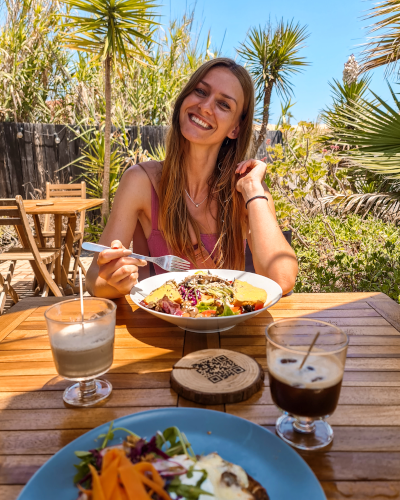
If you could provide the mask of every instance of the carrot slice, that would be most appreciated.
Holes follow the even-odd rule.
[[[113,493],[112,500],[129,500],[129,499],[123,487],[119,483]]]
[[[120,459],[122,453],[125,454],[123,450],[117,449],[109,449],[107,451],[103,457],[101,473],[102,475],[104,472],[109,466],[116,458]]]
[[[151,472],[152,474],[153,481],[163,487],[164,485],[164,481],[158,472],[150,462],[140,462],[136,464],[135,463],[134,467],[137,471],[141,473],[146,472]]]
[[[163,488],[163,487],[153,481],[146,476],[141,474],[141,478],[144,484],[148,486],[157,493],[158,496],[165,500],[171,500],[170,496],[169,495]]]
[[[100,477],[100,482],[105,496],[105,500],[111,500],[113,493],[116,488],[118,484],[118,469],[120,462],[120,457],[116,455],[116,457],[108,466],[102,473]]]
[[[90,471],[92,475],[92,499],[95,500],[106,500],[102,489],[102,485],[101,485],[99,476],[96,469],[90,464],[88,464]]]
[[[84,493],[89,496],[92,495],[92,490],[89,490],[82,487],[81,485],[77,484],[77,487],[81,493]]]
[[[125,489],[125,491],[129,500],[151,500],[147,493],[142,481],[143,476],[136,470],[134,468],[132,464],[128,466],[119,467],[118,470],[121,481]]]

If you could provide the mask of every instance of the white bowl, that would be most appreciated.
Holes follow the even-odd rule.
[[[195,273],[196,269],[185,272],[174,272],[166,273],[154,276],[141,281],[136,286],[132,288],[130,295],[134,303],[142,309],[155,316],[186,330],[199,333],[212,333],[227,330],[246,320],[259,314],[263,311],[277,302],[282,296],[282,289],[277,283],[270,279],[260,275],[243,271],[239,271],[220,269],[210,269],[211,274],[215,275],[228,280],[238,279],[249,283],[254,286],[264,289],[267,293],[267,300],[263,308],[253,312],[243,314],[224,317],[194,318],[183,317],[172,315],[146,308],[140,304],[144,297],[148,295],[154,290],[162,286],[165,282],[173,279],[178,283],[186,277]]]

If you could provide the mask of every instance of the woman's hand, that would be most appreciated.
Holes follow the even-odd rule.
[[[102,251],[98,256],[97,262],[99,269],[98,275],[110,285],[114,287],[118,292],[124,295],[128,294],[134,285],[136,285],[138,281],[138,267],[142,267],[147,265],[146,261],[128,257],[131,253],[131,250],[125,248],[119,240],[114,240],[111,244],[111,249]]]
[[[240,177],[235,188],[243,195],[245,203],[246,201],[254,196],[260,195],[264,195],[264,189],[263,182],[265,178],[266,164],[259,160],[251,159],[239,163],[235,172],[236,174],[240,174]]]

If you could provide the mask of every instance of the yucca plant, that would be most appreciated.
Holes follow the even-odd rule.
[[[352,106],[361,99],[366,99],[371,79],[371,76],[364,75],[363,77],[350,83],[333,79],[333,82],[329,82],[332,92],[332,104],[321,112],[321,117],[324,123],[332,130],[347,128],[350,126],[341,121],[342,112],[345,106],[347,113]]]
[[[105,99],[106,103],[105,118],[103,194],[105,201],[102,206],[102,220],[107,219],[110,211],[109,196],[110,187],[111,133],[111,107],[112,101],[111,78],[113,69],[117,64],[129,66],[129,58],[142,63],[148,60],[148,55],[145,49],[145,44],[153,41],[152,37],[155,29],[154,12],[155,5],[152,0],[63,0],[69,10],[63,15],[66,20],[65,24],[72,30],[64,39],[65,46],[72,49],[93,54],[95,58],[99,58],[103,61],[104,69]]]
[[[290,98],[284,103],[280,102],[281,110],[281,114],[278,120],[276,126],[277,131],[281,125],[287,124],[290,125],[290,122],[294,117],[291,111],[289,110],[297,103],[292,103]]]
[[[290,77],[298,73],[309,64],[304,57],[300,57],[298,53],[304,46],[304,42],[308,38],[307,27],[293,21],[287,22],[281,20],[276,27],[270,23],[265,27],[254,27],[249,31],[246,39],[237,50],[253,78],[257,94],[257,103],[261,109],[261,128],[257,139],[254,143],[251,155],[254,156],[265,139],[269,120],[271,96],[274,86],[279,96],[286,100],[294,93]]]

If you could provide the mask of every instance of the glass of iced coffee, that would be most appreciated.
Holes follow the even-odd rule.
[[[96,298],[84,298],[84,313],[82,317],[80,299],[75,299],[55,304],[45,311],[45,316],[53,357],[58,374],[68,380],[78,382],[65,389],[63,397],[64,401],[70,405],[82,407],[93,406],[106,398],[111,394],[112,386],[107,380],[96,378],[107,372],[111,366],[113,361],[114,342],[116,318],[116,305],[108,299]]]
[[[278,435],[293,447],[305,450],[315,450],[326,446],[333,440],[333,430],[325,419],[335,411],[339,398],[344,370],[348,343],[348,336],[336,326],[320,320],[296,319],[279,320],[269,325],[266,330],[267,344],[267,359],[270,388],[273,402],[284,414],[276,421],[276,430]]]

